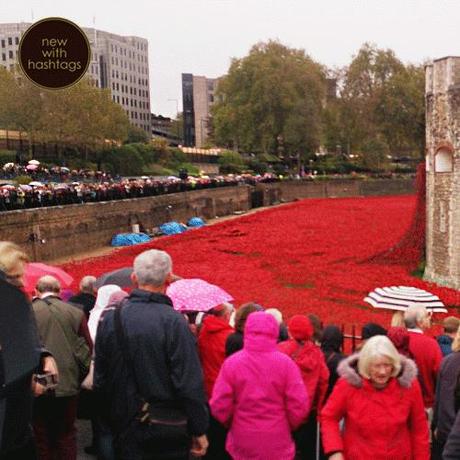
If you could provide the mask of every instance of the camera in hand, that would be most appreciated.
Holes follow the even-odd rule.
[[[37,374],[34,376],[34,380],[38,383],[45,387],[48,390],[52,390],[56,388],[57,384],[57,380],[56,375],[49,373],[45,374]]]

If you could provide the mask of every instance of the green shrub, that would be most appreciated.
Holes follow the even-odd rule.
[[[17,184],[20,185],[20,184],[25,185],[29,184],[33,179],[30,176],[26,175],[20,175],[22,176],[18,176],[14,179]]]
[[[4,150],[0,149],[0,166],[10,162],[16,163],[16,152],[14,151],[8,150]]]
[[[120,147],[105,152],[102,161],[103,168],[113,174],[128,175],[142,175],[145,165],[143,157],[136,149],[130,145],[127,144]]]
[[[174,175],[177,173],[171,169],[166,168],[160,164],[156,164],[152,163],[153,164],[146,165],[143,170],[143,174],[147,175],[158,176],[169,176]]]
[[[266,173],[268,169],[268,165],[264,162],[260,161],[256,158],[252,158],[254,159],[250,159],[247,163],[247,166],[256,174],[262,174]]]
[[[227,165],[237,165],[244,166],[244,160],[242,156],[237,152],[227,150],[222,152],[219,158],[219,164],[222,166],[229,164]]]
[[[178,175],[180,169],[186,169],[189,175],[198,175],[200,171],[198,167],[190,163],[186,162],[179,164],[176,169],[176,173],[178,173],[174,175]]]

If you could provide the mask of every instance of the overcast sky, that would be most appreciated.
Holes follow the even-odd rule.
[[[94,20],[96,28],[123,35],[135,35],[149,39],[151,103],[152,112],[170,116],[176,113],[176,102],[167,99],[177,99],[181,111],[181,72],[213,77],[220,76],[227,71],[231,57],[244,57],[254,43],[274,38],[291,47],[304,48],[312,58],[328,66],[345,66],[365,41],[371,42],[382,48],[392,48],[403,62],[415,63],[448,55],[460,55],[460,0],[177,0],[0,0],[0,22],[32,21],[51,16],[66,17],[81,26],[92,27]]]

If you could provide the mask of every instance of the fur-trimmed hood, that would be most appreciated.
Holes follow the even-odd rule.
[[[362,387],[364,378],[358,373],[357,365],[359,357],[359,353],[356,353],[341,361],[337,369],[338,374],[342,377],[346,379],[349,384],[356,387]],[[400,354],[401,360],[401,370],[397,378],[400,385],[405,388],[409,388],[413,382],[417,377],[418,370],[414,361]]]

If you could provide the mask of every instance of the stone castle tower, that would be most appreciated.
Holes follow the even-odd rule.
[[[460,290],[460,57],[445,57],[426,67],[426,122],[427,216],[427,244],[426,249],[427,261],[425,279]]]

